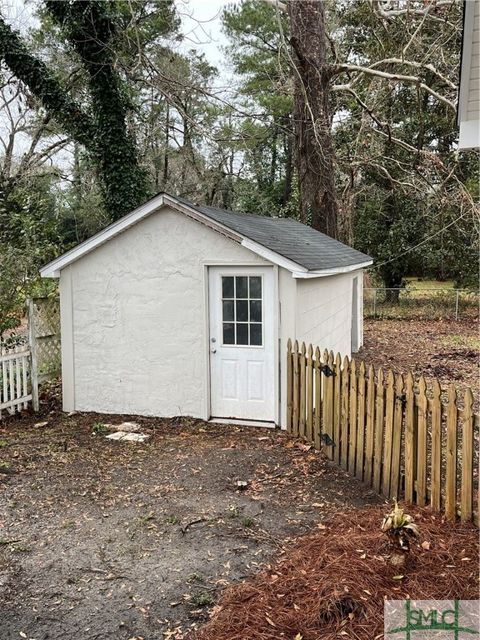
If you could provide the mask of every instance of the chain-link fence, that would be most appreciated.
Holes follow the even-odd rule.
[[[479,296],[478,292],[468,290],[440,288],[406,288],[364,288],[364,316],[368,318],[389,318],[450,319],[459,320],[479,317]]]

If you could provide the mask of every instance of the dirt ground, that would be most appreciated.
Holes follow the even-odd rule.
[[[417,376],[424,375],[429,381],[437,377],[443,389],[452,382],[461,390],[470,386],[478,399],[479,391],[479,367],[480,343],[479,326],[477,320],[454,321],[444,320],[364,320],[364,345],[359,354],[359,358],[376,367],[390,368],[399,373],[405,373],[411,370]]]
[[[280,431],[207,424],[186,419],[138,419],[151,438],[145,445],[106,440],[98,423],[121,422],[125,417],[88,414],[64,415],[56,409],[42,417],[23,416],[0,422],[0,640],[26,639],[41,640],[183,639],[189,630],[204,621],[220,589],[255,572],[295,536],[311,531],[340,508],[379,502],[375,495],[300,443]],[[246,489],[238,488],[237,481],[246,481]]]

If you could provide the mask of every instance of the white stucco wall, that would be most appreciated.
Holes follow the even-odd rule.
[[[294,340],[296,336],[297,294],[297,280],[293,278],[291,272],[281,267],[278,272],[279,284],[279,351],[280,373],[280,426],[286,429],[286,400],[287,394],[286,363],[287,343],[289,338]]]
[[[264,260],[238,244],[180,213],[164,208],[62,270],[60,278],[64,385],[64,409],[161,416],[187,415],[208,418],[208,386],[206,292],[206,263],[239,264],[267,264]]]
[[[352,323],[352,286],[354,278],[358,275],[358,326],[360,346],[363,338],[362,323],[362,274],[360,270],[354,272],[321,278],[298,280],[297,286],[296,339],[324,349],[332,350],[335,354],[339,352],[342,356],[351,355]]]

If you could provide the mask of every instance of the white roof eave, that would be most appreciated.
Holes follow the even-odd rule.
[[[355,264],[342,267],[338,267],[330,269],[319,270],[313,271],[297,271],[292,273],[293,277],[299,279],[307,279],[331,276],[351,272],[365,268],[373,264],[373,260],[369,260],[362,263]]]

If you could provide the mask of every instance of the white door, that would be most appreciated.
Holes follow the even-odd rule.
[[[231,418],[267,421],[275,421],[274,328],[274,292],[273,269],[269,267],[209,267],[210,342],[210,388],[212,417]]]

